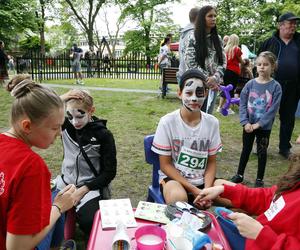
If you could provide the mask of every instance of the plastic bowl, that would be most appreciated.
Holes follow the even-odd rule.
[[[137,229],[135,233],[135,237],[137,244],[137,246],[138,250],[163,250],[164,248],[166,237],[166,233],[164,229],[158,226],[154,225],[147,225],[141,227]]]

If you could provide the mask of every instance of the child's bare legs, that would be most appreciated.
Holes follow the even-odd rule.
[[[225,98],[220,96],[219,99],[219,104],[218,109],[221,109],[224,105],[226,101],[226,99]]]
[[[186,191],[182,185],[178,182],[173,180],[171,180],[169,181],[163,185],[163,194],[166,204],[170,204],[179,201],[183,201],[187,202],[188,200],[187,192]]]
[[[223,198],[219,197],[215,199],[213,204],[215,205],[213,206],[223,206],[228,208],[232,208],[233,206],[230,200],[228,199]],[[237,184],[223,179],[216,179],[213,185],[213,186],[217,186],[225,184],[227,185],[234,186]]]
[[[296,140],[296,144],[300,144],[300,134]]]

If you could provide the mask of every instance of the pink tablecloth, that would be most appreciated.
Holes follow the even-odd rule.
[[[101,216],[100,210],[95,214],[93,226],[90,236],[88,244],[87,250],[111,250],[111,246],[113,237],[115,233],[115,229],[106,230],[102,230],[101,223]],[[206,232],[214,243],[222,244],[224,250],[231,250],[231,249],[225,237],[221,228],[214,215],[208,212],[204,212],[210,215],[212,220],[212,224],[210,229]],[[131,249],[134,250],[136,249],[136,243],[134,238],[134,234],[137,228],[127,228],[127,233],[131,239]],[[137,219],[138,227],[151,224],[158,224],[158,223]]]

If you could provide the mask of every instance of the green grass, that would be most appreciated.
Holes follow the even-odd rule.
[[[91,91],[95,101],[97,116],[108,120],[108,127],[114,135],[116,142],[117,150],[118,168],[117,175],[112,184],[112,190],[113,198],[121,198],[130,197],[133,206],[137,206],[138,200],[145,200],[147,196],[147,188],[151,181],[151,166],[147,165],[144,160],[143,141],[144,136],[155,132],[157,124],[161,116],[180,107],[181,103],[174,95],[170,95],[165,99],[157,98],[156,94],[99,91]],[[220,126],[222,141],[224,146],[223,151],[218,157],[218,170],[217,177],[229,179],[236,171],[242,146],[242,131],[237,114],[225,117],[219,114],[215,114],[220,121]],[[288,161],[283,159],[278,153],[278,130],[279,122],[277,117],[271,134],[269,151],[265,177],[265,182],[267,186],[274,184],[278,178],[288,169]],[[94,79],[90,80],[86,80],[86,86],[116,87],[120,88],[143,89],[148,89],[152,90],[157,89],[158,81],[128,80],[113,80]],[[45,159],[53,175],[59,174],[62,160],[62,146],[59,138],[48,150],[37,150]],[[10,105],[13,99],[5,90],[1,88],[0,93],[2,111],[0,114],[0,130],[2,131],[8,128],[8,120]],[[256,176],[257,168],[257,156],[251,155],[248,165],[246,169],[245,178],[247,184],[253,185]],[[300,119],[297,119],[292,140],[293,143],[300,132]],[[72,84],[73,80],[61,80],[59,81],[48,81],[52,83]],[[57,88],[58,93],[64,93],[65,89]],[[175,84],[170,87],[175,91]],[[298,146],[294,145],[294,149],[299,150]]]
[[[97,87],[121,88],[132,89],[153,90],[159,89],[158,88],[159,84],[159,80],[142,80],[124,79],[126,80],[120,79],[102,79],[86,78],[88,79],[84,79],[86,86]],[[73,79],[64,79],[60,80],[46,80],[42,82],[59,84],[63,84],[72,85],[76,81]]]

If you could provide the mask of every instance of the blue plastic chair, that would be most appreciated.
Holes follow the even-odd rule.
[[[151,148],[153,142],[154,136],[155,135],[149,135],[144,138],[144,143],[145,159],[147,163],[152,165],[153,166],[152,173],[152,183],[149,187],[148,190],[148,194],[147,201],[152,202],[163,204],[165,203],[163,196],[161,193],[159,183],[159,177],[158,170],[160,169],[159,156],[159,155],[152,151]]]

